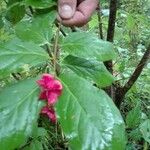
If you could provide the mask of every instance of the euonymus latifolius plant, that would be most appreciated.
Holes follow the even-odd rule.
[[[0,89],[0,150],[29,149],[42,149],[46,149],[43,143],[44,137],[48,132],[48,126],[55,126],[54,133],[61,128],[61,134],[70,150],[123,150],[125,146],[124,122],[119,112],[111,99],[102,89],[112,84],[114,80],[113,76],[108,72],[103,63],[105,61],[111,60],[115,58],[115,54],[111,43],[99,39],[97,35],[89,32],[79,30],[73,33],[69,28],[65,28],[66,32],[63,31],[60,24],[56,22],[56,3],[52,0],[9,0],[3,3],[3,10],[1,14],[1,26],[6,26],[9,32],[5,39],[0,41],[0,80],[4,80],[8,82],[7,86]]]

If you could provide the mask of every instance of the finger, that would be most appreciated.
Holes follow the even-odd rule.
[[[84,1],[80,3],[78,7],[78,11],[80,11],[85,17],[87,19],[91,17],[93,13],[96,9],[98,5],[98,0],[84,0]]]
[[[68,20],[63,20],[59,18],[58,19],[62,24],[66,26],[71,27],[75,26],[80,27],[86,24],[88,21],[82,13],[78,11],[76,11],[73,17],[74,18],[72,18]]]
[[[69,19],[73,17],[76,10],[77,2],[77,0],[58,0],[58,12],[61,19]]]
[[[78,26],[78,27],[82,26],[87,23],[90,19],[90,18],[95,10],[96,10],[98,4],[98,0],[83,0],[85,1],[81,0],[84,2],[81,2],[78,6],[77,10],[72,18],[68,20],[61,20],[62,24],[64,24],[66,26]]]

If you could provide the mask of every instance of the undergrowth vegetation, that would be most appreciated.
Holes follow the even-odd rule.
[[[146,150],[150,149],[150,50],[150,0],[110,0],[109,2],[105,0],[100,0],[100,6],[92,17],[88,24],[81,28],[73,27],[65,27],[56,21],[57,9],[57,0],[1,0],[0,3],[0,150],[89,150]],[[42,109],[46,106],[46,110]]]

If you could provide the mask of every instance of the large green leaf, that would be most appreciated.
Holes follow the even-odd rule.
[[[15,72],[20,70],[24,65],[28,64],[30,67],[39,65],[45,63],[49,58],[48,54],[40,47],[32,43],[29,43],[23,42],[17,39],[15,39],[3,44],[1,44],[0,47],[0,78],[2,78],[8,75],[12,72]]]
[[[41,45],[45,44],[50,43],[51,39],[53,35],[52,28],[53,23],[56,17],[56,13],[57,12],[53,11],[47,14],[40,15],[32,19],[34,20],[30,21],[32,20],[24,20],[18,23],[15,28],[16,34],[18,37],[25,41],[31,41],[37,44]]]
[[[91,33],[85,32],[75,32],[77,33],[72,33],[70,34],[62,40],[61,44],[61,48],[65,51],[72,55],[84,58],[97,58],[98,60],[105,61],[110,60],[115,58],[115,53],[113,47],[113,45],[109,42],[101,40],[95,35]]]
[[[113,76],[111,75],[102,62],[99,62],[95,60],[88,60],[83,58],[75,57],[70,55],[68,56],[64,59],[63,64],[64,64],[73,71],[80,76],[84,78],[85,78],[89,79],[93,81],[101,87],[105,87],[111,85],[111,84],[114,80]]]
[[[41,101],[38,100],[38,95],[39,91],[35,81],[37,80],[35,79],[31,79],[29,80],[23,81],[15,84],[0,91],[0,149],[3,150],[13,150],[22,144],[26,141],[28,137],[32,135],[33,130],[35,130],[37,126],[37,121],[40,109],[41,109],[42,105]]]
[[[116,107],[114,105],[111,99],[107,96],[105,92],[95,87],[90,83],[82,78],[76,75],[69,72],[64,72],[60,77],[64,88],[63,93],[58,102],[56,108],[57,114],[62,128],[66,136],[69,140],[70,148],[73,150],[108,150],[106,149],[113,150],[124,150],[125,146],[124,123],[120,114]]]
[[[36,8],[41,8],[39,9],[43,8],[46,8],[51,7],[55,5],[56,5],[56,0],[25,0],[26,5],[28,5],[32,6]]]

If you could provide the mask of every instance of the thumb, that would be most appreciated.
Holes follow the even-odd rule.
[[[60,18],[64,19],[68,19],[72,18],[76,10],[77,2],[77,0],[58,0],[58,11]]]

